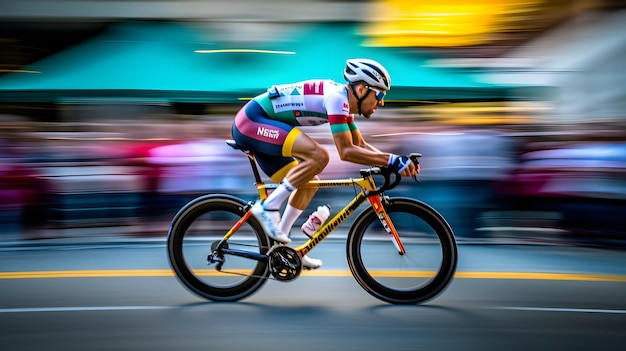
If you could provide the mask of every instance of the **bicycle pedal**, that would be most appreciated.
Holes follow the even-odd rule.
[[[286,246],[289,244],[279,241],[280,240],[271,239],[273,245],[271,246]]]
[[[313,268],[304,266],[302,266],[302,270],[311,271],[319,269],[320,267]]]

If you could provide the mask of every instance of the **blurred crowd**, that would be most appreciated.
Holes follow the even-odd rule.
[[[208,193],[227,192],[254,202],[256,196],[249,164],[241,153],[230,148],[223,140],[230,138],[231,117],[227,115],[189,116],[175,115],[168,118],[149,118],[135,121],[105,120],[95,123],[56,123],[30,122],[4,115],[0,141],[0,240],[72,236],[71,229],[78,229],[83,236],[89,228],[110,228],[106,235],[165,236],[169,220],[184,203],[197,196]],[[419,152],[423,154],[420,184],[406,178],[392,194],[417,198],[432,205],[446,217],[461,240],[511,239],[524,240],[567,240],[620,243],[626,239],[624,214],[626,209],[626,142],[622,136],[623,126],[599,124],[561,126],[557,125],[454,126],[426,122],[382,112],[377,119],[361,120],[359,125],[369,142],[383,149],[399,153]],[[359,166],[338,160],[328,129],[322,126],[311,128],[306,131],[331,150],[331,163],[321,175],[325,179],[358,176]],[[323,202],[342,204],[353,194],[353,189],[321,191],[311,207]]]

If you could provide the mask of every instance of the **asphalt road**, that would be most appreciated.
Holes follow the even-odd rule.
[[[185,289],[170,272],[163,241],[91,241],[77,243],[70,241],[6,245],[0,249],[0,350],[344,350],[586,350],[623,349],[626,342],[626,251],[608,249],[538,245],[460,245],[457,274],[451,285],[438,297],[422,305],[398,306],[380,302],[362,290],[346,270],[344,242],[327,240],[310,254],[324,260],[324,267],[288,283],[270,281],[255,295],[239,303],[214,303],[197,298]]]

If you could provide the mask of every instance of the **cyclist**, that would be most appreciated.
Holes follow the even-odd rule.
[[[368,119],[379,106],[383,106],[385,94],[391,87],[390,77],[386,69],[378,62],[368,59],[348,59],[344,71],[345,85],[331,80],[311,80],[273,86],[264,93],[252,99],[237,113],[232,128],[232,136],[237,143],[251,150],[263,172],[280,185],[262,202],[258,200],[253,207],[253,213],[261,222],[272,239],[288,245],[291,241],[289,234],[292,226],[314,196],[316,189],[298,188],[311,180],[319,180],[318,176],[329,162],[329,151],[296,127],[329,124],[337,151],[341,160],[363,165],[392,167],[404,176],[416,176],[420,169],[405,156],[383,152],[366,143],[355,122],[356,112]],[[323,261],[305,256],[301,259],[304,268],[315,269],[321,267]],[[281,218],[280,208],[288,197],[288,203]]]

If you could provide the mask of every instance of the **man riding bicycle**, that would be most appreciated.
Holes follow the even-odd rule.
[[[289,234],[292,226],[314,196],[316,189],[299,188],[311,180],[319,180],[318,176],[328,164],[330,158],[328,150],[296,127],[317,125],[329,123],[335,145],[341,160],[369,166],[388,166],[406,176],[415,176],[420,172],[419,165],[414,165],[408,157],[383,152],[366,143],[355,122],[355,112],[368,119],[379,106],[384,106],[385,92],[390,89],[390,77],[386,69],[378,62],[367,59],[348,59],[343,75],[348,84],[342,84],[329,80],[310,80],[289,84],[276,85],[247,103],[236,115],[232,130],[232,137],[240,145],[252,151],[262,171],[279,185],[263,202],[259,201],[253,206],[253,212],[261,222],[270,238],[285,244],[290,243]],[[304,268],[315,269],[321,267],[323,261],[305,256],[301,259]],[[283,202],[290,199],[281,218],[280,211]]]

